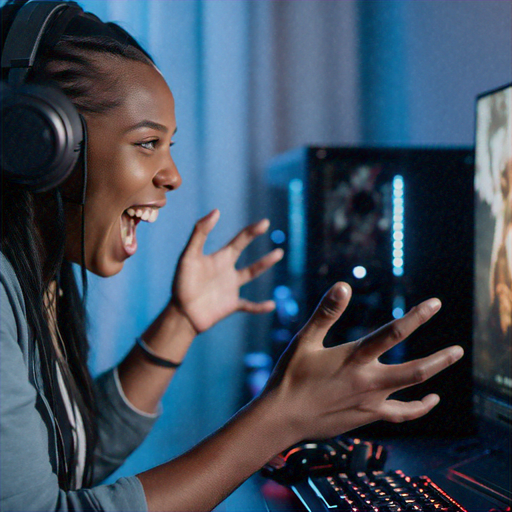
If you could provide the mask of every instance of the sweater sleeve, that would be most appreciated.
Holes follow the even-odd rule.
[[[108,511],[144,511],[148,509],[142,485],[136,477],[123,478],[111,485],[102,485],[78,491],[66,492],[60,489],[57,477],[52,469],[49,450],[52,445],[49,441],[50,432],[36,407],[37,391],[28,379],[28,370],[21,347],[23,340],[18,340],[19,333],[26,329],[26,322],[18,300],[20,290],[16,280],[7,278],[2,264],[2,276],[0,302],[1,313],[0,322],[0,511],[83,511],[87,510]]]
[[[128,401],[124,394],[117,375],[117,369],[113,369],[99,376],[96,382],[96,391],[98,415],[99,441],[96,453],[93,478],[94,482],[101,482],[124,463],[125,459],[140,445],[151,429],[159,414],[150,414],[139,411]]]

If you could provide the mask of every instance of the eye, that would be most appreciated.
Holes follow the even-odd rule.
[[[154,140],[145,141],[140,143],[136,143],[135,145],[147,150],[155,150],[156,148],[156,144],[158,143],[158,139],[152,139]]]

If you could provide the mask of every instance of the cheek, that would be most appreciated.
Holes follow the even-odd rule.
[[[144,163],[129,149],[125,151],[119,151],[116,155],[112,155],[100,161],[91,159],[89,173],[87,192],[89,204],[93,204],[102,203],[105,208],[124,209],[129,206],[130,198],[145,188],[150,180],[149,173],[144,171]]]

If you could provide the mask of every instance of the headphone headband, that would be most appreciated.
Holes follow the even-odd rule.
[[[74,2],[37,1],[25,4],[16,15],[7,37],[2,53],[1,65],[3,69],[10,69],[8,80],[10,84],[20,84],[24,82],[29,70],[34,64],[43,37],[56,16],[70,9],[70,16],[67,21],[84,11]],[[67,22],[61,28],[60,33],[64,32]]]

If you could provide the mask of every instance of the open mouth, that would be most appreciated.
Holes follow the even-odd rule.
[[[132,206],[124,211],[121,217],[121,238],[124,249],[130,255],[134,254],[137,248],[136,228],[140,221],[152,223],[157,220],[159,212],[158,207],[152,206]]]

